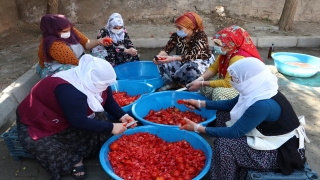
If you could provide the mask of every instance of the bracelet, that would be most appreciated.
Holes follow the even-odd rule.
[[[201,102],[202,101],[198,100],[198,108],[201,108]]]
[[[194,128],[194,132],[195,132],[199,133],[198,129],[200,126],[200,124],[197,124]]]

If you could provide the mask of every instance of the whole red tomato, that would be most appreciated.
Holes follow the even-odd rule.
[[[109,147],[111,151],[115,151],[119,149],[119,147],[118,143],[114,142],[112,143],[111,143]]]
[[[184,104],[184,101],[180,99],[176,101],[178,102],[176,103],[180,104]]]
[[[103,39],[103,43],[110,44],[113,42],[112,39],[113,38],[107,37]]]

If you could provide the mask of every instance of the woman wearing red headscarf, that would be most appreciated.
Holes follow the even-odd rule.
[[[227,70],[229,66],[237,61],[242,59],[246,57],[254,57],[258,59],[262,60],[257,49],[251,39],[247,31],[242,28],[238,26],[233,25],[218,32],[213,39],[215,43],[214,49],[217,55],[219,54],[216,61],[197,79],[192,82],[188,85],[190,91],[199,90],[200,87],[200,92],[210,99],[215,100],[222,100],[231,99],[238,95],[238,91],[233,88],[230,83],[231,78]]]
[[[213,62],[214,58],[209,48],[207,35],[205,34],[201,17],[197,14],[193,12],[188,12],[176,19],[175,24],[177,31],[171,35],[171,36],[165,47],[160,51],[156,58],[153,59],[153,62],[158,65],[161,76],[165,83],[165,86],[161,87],[156,91],[162,91],[166,90],[175,89],[184,86],[200,76]],[[169,56],[170,52],[176,48],[180,49],[181,56]]]
[[[80,57],[85,54],[85,50],[90,50],[100,44],[106,44],[100,39],[94,40],[90,40],[73,26],[73,25],[64,15],[58,14],[46,14],[41,18],[40,27],[42,34],[42,39],[38,51],[39,63],[36,69],[36,72],[42,79],[48,76],[57,72],[65,70],[70,69],[78,65]]]

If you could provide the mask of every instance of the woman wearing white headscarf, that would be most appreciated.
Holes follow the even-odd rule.
[[[129,37],[127,30],[125,29],[123,20],[120,14],[118,13],[113,13],[109,18],[107,23],[106,26],[99,31],[97,38],[98,39],[106,37],[110,37],[112,39],[113,43],[108,46],[102,46],[102,45],[95,47],[92,51],[92,55],[97,56],[102,55],[106,60],[110,62],[112,66],[115,66],[123,63],[135,61],[139,61],[139,57],[138,56],[137,51],[133,45],[133,44]]]
[[[180,128],[201,133],[206,133],[210,136],[217,137],[214,143],[211,171],[211,179],[222,179],[226,180],[241,179],[246,179],[247,169],[256,170],[274,170],[279,169],[286,175],[291,174],[296,169],[303,169],[303,165],[306,162],[304,140],[309,141],[306,135],[303,127],[304,121],[304,117],[297,117],[291,105],[282,93],[278,91],[277,78],[271,72],[264,63],[255,58],[251,57],[236,62],[229,67],[228,71],[231,76],[231,83],[234,88],[239,91],[239,95],[233,99],[229,100],[214,101],[186,100],[185,101],[196,107],[204,107],[207,109],[213,109],[225,112],[217,113],[216,127],[204,127],[187,119],[187,124]],[[195,107],[188,106],[190,109]]]
[[[83,55],[78,66],[72,69],[60,72],[45,78],[36,84],[32,89],[30,94],[22,101],[17,110],[17,120],[19,140],[26,151],[33,155],[37,160],[51,175],[51,180],[56,180],[61,179],[61,175],[71,173],[74,178],[85,178],[86,175],[82,159],[92,157],[98,155],[100,147],[111,134],[120,134],[126,130],[125,123],[129,121],[134,121],[132,117],[126,114],[113,98],[110,86],[116,82],[116,75],[111,65],[105,60],[88,55]],[[116,123],[111,123],[101,117],[95,117],[95,112],[103,112],[105,111],[122,122]]]

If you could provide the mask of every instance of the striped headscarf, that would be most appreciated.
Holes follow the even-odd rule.
[[[198,30],[202,31],[204,30],[203,26],[203,22],[200,16],[197,14],[193,12],[186,12],[188,13],[184,13],[183,15],[176,19],[175,23],[180,25],[186,28],[194,30]]]

